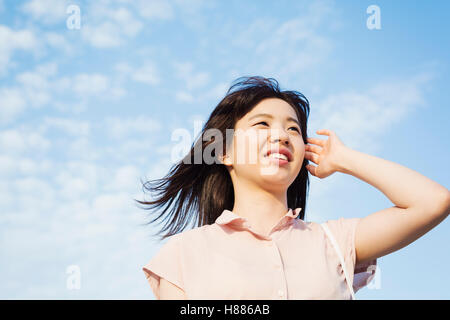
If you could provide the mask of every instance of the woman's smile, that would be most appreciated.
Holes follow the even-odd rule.
[[[286,156],[282,154],[274,153],[272,153],[269,155],[264,156],[264,161],[268,163],[269,164],[275,164],[281,166],[285,166],[289,164],[289,161],[288,161]]]

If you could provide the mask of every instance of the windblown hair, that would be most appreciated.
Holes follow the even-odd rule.
[[[232,210],[234,205],[234,191],[231,177],[225,165],[217,161],[207,165],[202,159],[200,164],[196,164],[192,159],[196,152],[201,152],[215,140],[203,138],[208,129],[217,129],[222,133],[222,137],[227,137],[226,129],[235,129],[236,122],[248,113],[262,100],[268,98],[278,98],[284,100],[292,106],[296,113],[301,126],[301,131],[305,146],[307,142],[307,121],[310,111],[309,102],[304,95],[296,91],[281,91],[278,83],[274,78],[255,77],[241,77],[230,87],[225,96],[215,108],[203,127],[200,135],[185,158],[174,165],[163,178],[143,183],[143,191],[156,192],[158,197],[152,201],[141,201],[134,199],[139,203],[146,206],[143,210],[151,210],[157,208],[163,208],[162,212],[147,224],[151,224],[160,219],[167,222],[157,235],[167,232],[160,237],[161,240],[183,231],[194,215],[194,222],[198,227],[209,224],[213,224],[225,209]],[[287,190],[287,202],[289,208],[303,208],[297,218],[304,220],[306,209],[306,198],[309,187],[309,180],[307,168],[308,160],[304,159],[300,172]],[[225,155],[225,146],[232,142],[227,139],[222,151]],[[219,156],[219,151],[214,157]]]

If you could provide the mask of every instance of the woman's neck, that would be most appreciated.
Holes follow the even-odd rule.
[[[275,225],[287,212],[289,208],[287,206],[287,191],[279,192],[275,192],[271,190],[262,189],[258,186],[249,185],[242,183],[235,184],[234,191],[235,197],[234,206],[232,211],[236,214],[247,219],[252,229],[253,229],[257,232],[267,235]]]

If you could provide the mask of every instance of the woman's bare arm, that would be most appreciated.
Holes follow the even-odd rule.
[[[311,145],[305,145],[305,158],[314,162],[317,167],[308,164],[307,168],[311,174],[319,178],[324,178],[337,171],[351,175],[368,183],[378,189],[390,199],[395,206],[378,211],[361,219],[356,229],[355,239],[356,257],[357,263],[375,259],[405,247],[435,227],[447,217],[450,211],[450,193],[448,189],[423,175],[402,165],[348,148],[342,143],[334,132],[330,130],[318,130],[317,133],[327,135],[327,140],[308,138]]]
[[[356,229],[355,242],[357,262],[362,262],[383,256],[403,248],[419,238],[436,226],[448,216],[450,209],[450,194],[449,190],[432,180],[415,171],[396,163],[351,149],[345,147],[341,154],[340,168],[338,171],[352,175],[374,186],[389,198],[396,205],[371,214],[361,219]]]

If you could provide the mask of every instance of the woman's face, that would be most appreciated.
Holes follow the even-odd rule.
[[[288,188],[295,179],[300,171],[304,159],[305,149],[299,122],[295,111],[286,101],[276,98],[268,98],[263,100],[248,113],[236,123],[232,145],[228,151],[228,162],[223,162],[228,166],[232,179],[247,179],[267,189],[273,188],[279,190]],[[288,152],[289,161],[277,160],[276,152],[283,153],[282,148]],[[266,156],[269,150],[273,151],[273,156]]]

